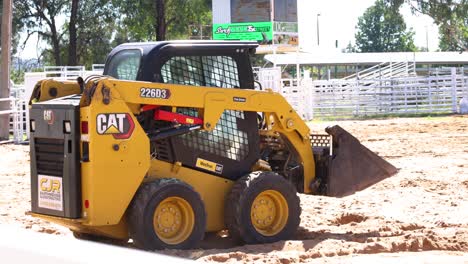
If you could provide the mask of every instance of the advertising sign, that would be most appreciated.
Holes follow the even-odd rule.
[[[63,209],[63,197],[62,178],[58,177],[42,175],[38,175],[38,206],[44,208],[60,211],[64,210]]]
[[[213,40],[240,40],[261,41],[267,43],[271,43],[273,36],[273,26],[272,22],[254,22],[250,23],[240,23],[218,24],[214,24],[213,29]]]
[[[274,44],[277,44],[281,46],[295,46],[296,49],[298,45],[298,23],[294,22],[274,22]]]

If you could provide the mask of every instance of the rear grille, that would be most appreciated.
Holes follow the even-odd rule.
[[[56,176],[62,176],[63,172],[64,156],[64,139],[53,139],[39,138],[35,138],[35,147],[37,170],[37,174]]]

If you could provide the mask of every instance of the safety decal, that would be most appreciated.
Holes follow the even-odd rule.
[[[63,192],[62,179],[61,177],[57,177],[42,175],[38,175],[38,206],[42,208],[50,209],[59,211],[63,211]]]
[[[242,97],[233,97],[233,102],[237,102],[244,103],[247,101],[246,98]]]
[[[165,99],[169,99],[171,95],[171,91],[169,89],[153,88],[147,88],[143,87],[141,88],[140,89],[140,97],[145,98]]]
[[[204,169],[210,171],[220,174],[222,173],[223,169],[223,165],[203,159],[199,158],[197,158],[196,167]]]
[[[98,114],[96,124],[97,133],[100,135],[112,135],[116,139],[128,139],[132,135],[135,125],[133,120],[129,113],[108,113],[104,114]]]

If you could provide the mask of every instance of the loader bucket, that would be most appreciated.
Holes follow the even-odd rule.
[[[332,156],[330,158],[326,192],[326,196],[339,197],[347,196],[364,189],[378,182],[395,174],[397,170],[394,166],[377,155],[361,144],[359,140],[339,126],[332,126],[325,129],[328,134],[332,136],[333,142]]]

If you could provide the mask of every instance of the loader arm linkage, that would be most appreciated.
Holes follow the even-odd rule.
[[[202,130],[212,131],[216,126],[220,117],[225,110],[233,110],[259,112],[263,112],[267,121],[268,131],[277,132],[286,137],[294,147],[304,168],[304,193],[311,193],[309,185],[315,177],[315,165],[310,140],[310,129],[286,100],[281,95],[270,90],[262,91],[243,89],[224,89],[208,87],[134,81],[127,81],[110,78],[102,78],[87,86],[80,103],[81,107],[91,104],[109,104],[111,100],[119,99],[126,103],[133,114],[139,114],[143,106],[153,105],[158,106],[183,107],[197,108],[203,113],[200,117],[203,121]]]

